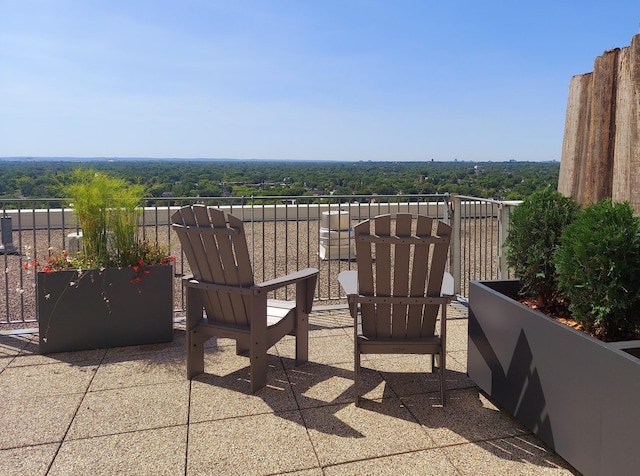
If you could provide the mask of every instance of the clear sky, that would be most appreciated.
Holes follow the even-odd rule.
[[[313,160],[560,160],[569,82],[572,76],[592,71],[594,59],[608,49],[627,46],[640,29],[640,0],[466,0],[0,0],[0,157],[17,156],[306,159]]]

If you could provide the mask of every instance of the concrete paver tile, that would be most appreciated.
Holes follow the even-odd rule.
[[[173,476],[184,473],[187,429],[186,425],[172,427],[75,440],[64,441],[47,476],[70,475],[161,475]]]
[[[336,315],[329,312],[312,312],[309,317],[309,333],[310,337],[314,337],[341,336],[346,335],[351,336],[353,332],[352,327],[352,321],[346,321],[333,317]]]
[[[16,356],[34,339],[34,335],[30,334],[6,335],[1,334],[0,337],[0,357]]]
[[[85,392],[98,369],[98,365],[76,365],[64,363],[57,364],[25,366],[14,366],[10,364],[0,375],[0,400],[4,401],[10,398],[30,398],[38,396],[72,394]]]
[[[170,426],[186,425],[188,420],[189,394],[189,383],[185,381],[180,383],[170,383],[112,389],[87,393],[81,404],[65,440],[75,439]]]
[[[29,446],[4,450],[0,450],[0,474],[7,476],[45,476],[48,468],[56,453],[59,445],[58,443],[53,443],[35,446]]]
[[[371,364],[382,376],[398,396],[406,396],[439,391],[439,374],[431,372],[431,355],[367,355],[369,361],[365,365]],[[475,387],[475,383],[466,375],[466,366],[451,358],[448,353],[445,388],[448,390],[460,388],[470,388]]]
[[[264,413],[296,410],[297,406],[291,388],[283,369],[270,367],[268,371],[267,386],[259,390],[254,394],[249,394],[249,368],[243,368],[235,373],[222,376],[207,373],[199,375],[192,380],[191,389],[190,422],[199,422]],[[245,363],[249,363],[245,357]]]
[[[38,348],[37,339],[34,344],[30,342],[16,359],[11,364],[12,367],[35,365],[58,364],[62,363],[84,365],[96,365],[100,364],[106,353],[106,349],[99,349],[83,351],[68,352],[45,354],[40,354]],[[29,349],[33,346],[35,349]]]
[[[446,457],[438,448],[428,450],[418,451],[383,457],[363,460],[324,468],[324,476],[358,476],[362,475],[373,476],[387,476],[408,475],[435,476],[460,475]]]
[[[524,426],[505,413],[500,411],[476,389],[448,390],[446,406],[442,407],[433,403],[439,403],[439,396],[430,402],[424,398],[428,395],[419,395],[403,398],[402,400],[425,428],[433,440],[442,446],[520,435],[529,433]]]
[[[343,403],[347,404],[354,402],[353,385],[354,370],[352,364],[334,364],[330,366],[313,362],[309,362],[302,366],[296,367],[286,367],[286,372],[300,408],[310,408],[330,404]]]
[[[148,354],[152,354],[158,352],[185,351],[186,347],[186,332],[179,330],[174,330],[173,342],[161,343],[119,347],[107,349],[107,357],[113,360],[127,356],[136,356]]]
[[[359,408],[353,404],[316,407],[302,410],[302,414],[315,450],[322,466],[338,464],[394,454],[431,448],[435,446],[424,430],[397,398],[392,397],[379,400],[363,400]]]
[[[205,343],[205,372],[190,381],[186,378],[186,333],[179,325],[172,343],[81,352],[39,355],[36,335],[0,336],[0,427],[0,474],[44,474],[51,463],[51,474],[186,474],[258,474],[298,476],[429,474],[523,474],[578,474],[510,415],[497,409],[466,375],[467,329],[466,307],[453,304],[448,317],[447,406],[441,408],[436,374],[430,374],[430,355],[363,355],[360,387],[361,407],[354,406],[352,320],[347,309],[316,311],[310,316],[309,363],[294,367],[295,341],[290,335],[269,350],[267,386],[252,396],[249,392],[250,365],[247,356],[236,356],[234,340],[213,338]]]
[[[90,391],[104,390],[122,387],[183,381],[186,377],[186,362],[184,352],[176,351],[159,351],[145,354],[111,356],[107,355],[100,366],[90,387]]]
[[[562,475],[574,475],[579,474],[557,455],[544,448],[533,434],[516,437],[448,447],[442,450],[462,474],[472,476],[487,474],[506,474],[515,476]]]
[[[313,468],[304,470],[289,472],[286,473],[286,476],[324,476],[324,474],[321,468],[317,467],[318,468]]]
[[[0,372],[1,372],[6,368],[7,368],[12,361],[16,357],[10,356],[0,356]]]
[[[0,433],[0,449],[4,449],[57,442],[61,442],[77,410],[83,395],[79,393],[30,398],[25,394],[20,397],[3,400],[2,409],[0,413],[0,428],[4,428]]]
[[[350,337],[345,334],[343,335],[333,335],[322,337],[314,337],[309,339],[309,361],[324,364],[353,363],[354,356],[353,341]],[[275,346],[280,356],[287,359],[293,366],[293,360],[295,357],[295,343],[293,339],[279,341]],[[284,364],[287,365],[286,359]]]
[[[467,320],[451,320],[447,319],[447,333],[446,346],[447,352],[462,351],[466,351],[468,346],[468,341]]]
[[[332,404],[343,403],[347,404],[355,402],[354,371],[352,363],[346,363],[327,365],[310,362],[303,366],[295,368],[285,366],[288,377],[292,385],[298,404],[300,408],[310,408]],[[390,388],[378,372],[364,366],[360,372],[360,396],[367,399],[374,400],[394,395]]]
[[[318,463],[299,412],[270,413],[201,423],[190,424],[187,475],[240,475],[244,476],[276,474],[316,468]]]

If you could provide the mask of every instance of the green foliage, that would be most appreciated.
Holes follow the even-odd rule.
[[[566,228],[554,257],[554,261],[559,277],[558,284],[560,293],[569,300],[573,317],[583,324],[586,330],[605,340],[621,338],[640,324],[640,220],[633,215],[633,210],[629,203],[613,203],[609,199],[590,205],[581,212],[575,222]]]
[[[507,262],[520,280],[523,294],[537,297],[539,305],[543,310],[556,304],[557,292],[557,275],[551,258],[559,242],[564,228],[574,220],[579,210],[579,205],[575,200],[549,188],[530,194],[511,214],[509,233],[505,242]]]
[[[129,184],[124,180],[92,169],[75,169],[71,182],[63,187],[64,194],[73,200],[71,204],[77,216],[83,235],[83,256],[95,266],[128,265],[136,260],[129,255],[135,251],[138,241],[139,210],[145,191],[144,186]]]
[[[487,198],[522,199],[535,191],[548,186],[557,188],[559,169],[558,162],[371,162],[291,161],[231,160],[168,160],[138,159],[134,160],[111,160],[74,161],[66,160],[0,161],[0,198],[60,198],[64,196],[62,184],[71,180],[75,168],[90,168],[124,180],[128,183],[144,183],[150,197],[272,196],[313,195],[429,194],[456,193]]]

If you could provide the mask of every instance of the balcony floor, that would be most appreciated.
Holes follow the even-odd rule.
[[[466,376],[467,323],[465,306],[455,303],[450,307],[448,333],[447,407],[440,407],[436,376],[430,373],[429,356],[363,356],[362,389],[366,398],[359,409],[353,405],[353,348],[351,320],[346,309],[317,309],[311,314],[310,363],[295,368],[293,338],[283,341],[270,349],[269,385],[254,395],[248,395],[248,358],[236,356],[233,341],[211,339],[206,356],[205,373],[191,382],[185,378],[185,328],[177,323],[174,343],[62,354],[38,355],[37,335],[0,336],[0,474],[40,475],[95,474],[176,475],[215,474],[320,476],[325,475],[418,475],[578,474],[565,462],[507,414],[498,410]]]

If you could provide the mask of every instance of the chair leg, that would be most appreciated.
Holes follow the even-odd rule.
[[[266,386],[267,378],[267,359],[266,348],[263,353],[259,349],[255,349],[256,346],[252,346],[250,354],[250,393],[254,393]]]
[[[187,335],[187,378],[191,379],[197,375],[204,372],[204,343],[207,339],[198,329],[198,322],[203,318],[203,307],[200,293],[195,289],[191,287],[187,287],[186,297],[187,309],[186,313]]]
[[[354,364],[354,382],[355,404],[356,407],[360,406],[359,390],[360,376],[360,364],[361,366],[360,357],[360,353],[356,343],[355,347]]]
[[[297,312],[296,333],[295,337],[296,347],[295,366],[308,362],[309,329],[308,314],[298,308]]]
[[[187,334],[187,378],[191,379],[197,375],[204,372],[204,341],[207,340],[202,338],[197,329],[192,329]]]
[[[446,368],[445,361],[445,357],[444,352],[440,354],[439,368],[440,390],[441,404],[444,408],[445,404],[445,383],[446,381],[445,376]]]

